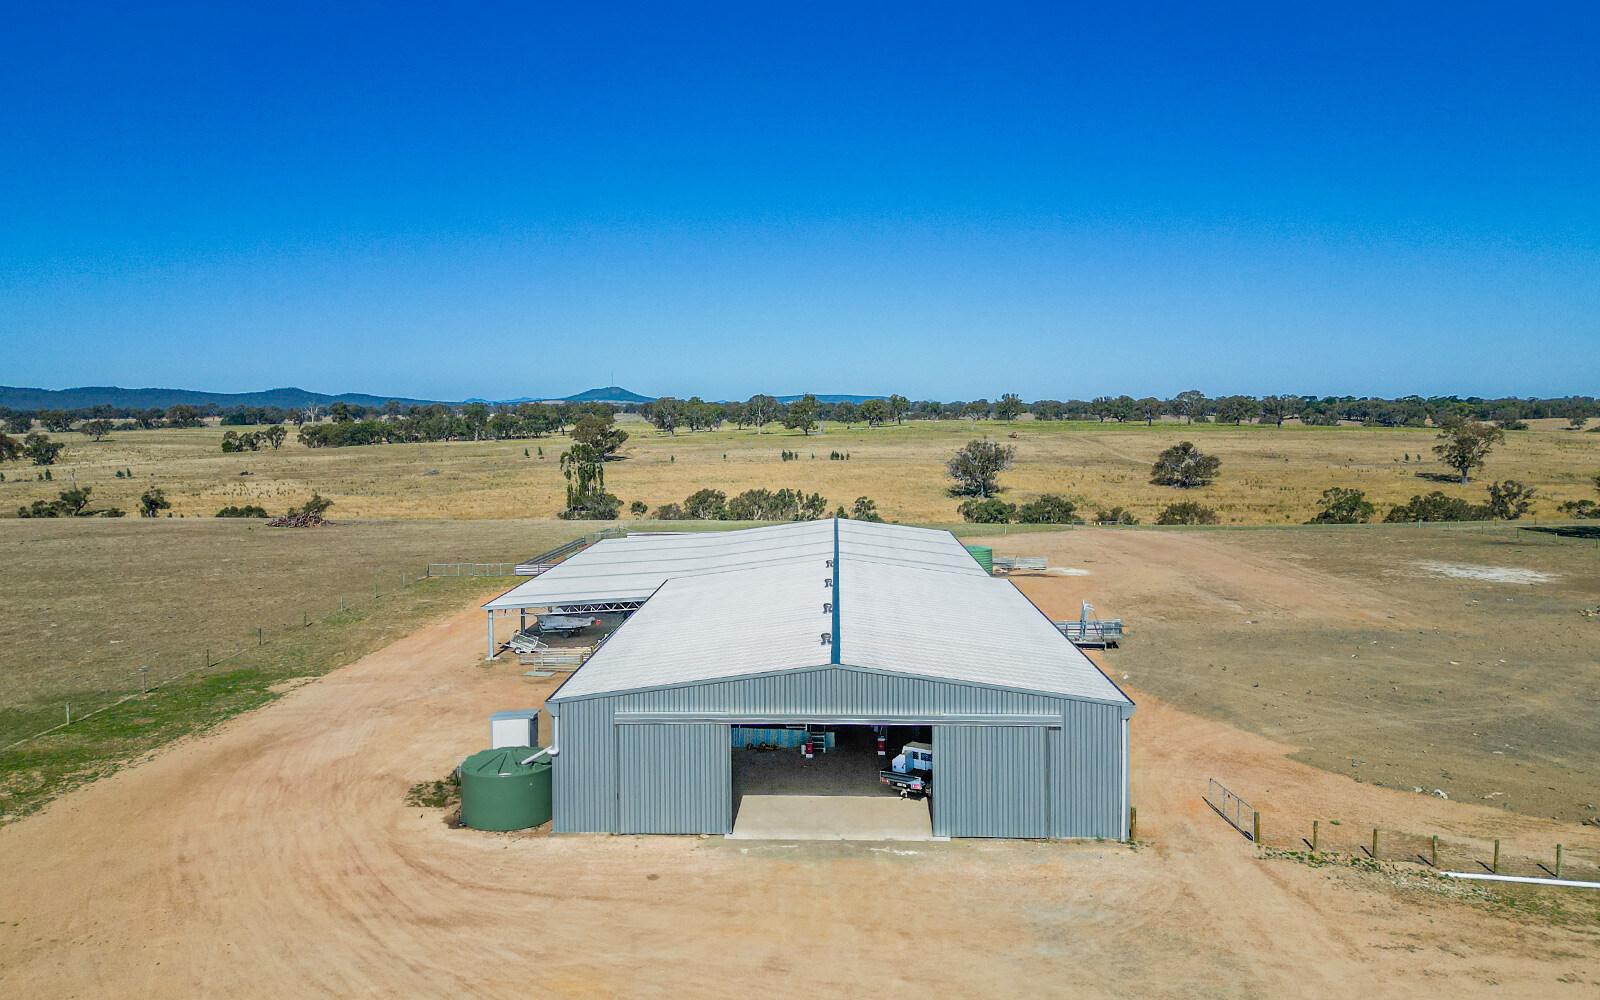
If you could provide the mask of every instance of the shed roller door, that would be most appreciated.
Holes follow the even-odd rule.
[[[998,726],[935,726],[933,732],[934,760],[932,808],[933,831],[938,837],[1047,838],[1047,730],[1042,727]]]
[[[732,826],[730,726],[720,724],[634,724],[616,726],[619,833],[682,834],[728,834]]]

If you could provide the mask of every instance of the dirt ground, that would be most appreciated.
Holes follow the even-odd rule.
[[[1182,708],[1291,745],[1297,759],[1367,782],[1571,821],[1600,822],[1600,616],[1584,614],[1600,605],[1600,542],[1507,526],[1388,526],[1339,530],[1266,529],[1246,531],[1157,532],[1098,529],[980,540],[1005,553],[1047,555],[1055,575],[1014,577],[1020,588],[1057,617],[1078,618],[1080,598],[1091,601],[1101,616],[1126,619],[1129,640],[1102,659],[1121,678]]]
[[[483,664],[479,651],[481,617],[463,611],[219,728],[55,802],[42,813],[0,830],[0,993],[7,996],[228,997],[295,996],[668,997],[803,991],[838,997],[1039,995],[1084,997],[1593,996],[1600,979],[1600,941],[1594,918],[1565,923],[1487,909],[1467,889],[1450,894],[1351,869],[1264,858],[1201,803],[1206,777],[1225,773],[1271,789],[1272,822],[1290,828],[1327,809],[1395,825],[1486,831],[1541,842],[1582,843],[1585,828],[1366,785],[1286,758],[1294,748],[1185,713],[1138,689],[1133,763],[1141,845],[989,841],[907,845],[736,842],[719,838],[501,835],[449,829],[438,810],[405,807],[408,786],[438,776],[485,742],[489,711],[538,705],[560,678],[527,680],[515,663]],[[1041,578],[1042,602],[1067,603],[1080,578]]]

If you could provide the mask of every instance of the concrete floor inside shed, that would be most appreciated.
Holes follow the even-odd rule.
[[[879,782],[878,771],[889,766],[890,756],[878,757],[870,727],[839,726],[834,750],[808,760],[796,749],[764,750],[733,748],[733,786],[735,817],[731,839],[933,841],[929,800],[904,798]]]

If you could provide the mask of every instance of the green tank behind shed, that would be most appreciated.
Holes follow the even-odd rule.
[[[987,546],[975,545],[964,545],[965,550],[976,560],[986,573],[993,574],[993,549]]]
[[[467,827],[487,831],[509,831],[536,827],[550,820],[552,813],[552,760],[547,756],[524,766],[521,762],[541,749],[532,747],[505,747],[477,752],[461,764],[461,822]]]

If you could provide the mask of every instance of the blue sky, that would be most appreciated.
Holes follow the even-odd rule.
[[[743,397],[755,392],[902,392],[915,398],[1084,397],[1114,393],[1600,394],[1600,8],[1593,4],[890,4],[511,5],[465,12],[432,5],[37,6],[10,11],[0,54],[0,383],[52,387],[107,383],[238,391],[279,386],[437,398],[562,394],[613,382],[650,394]]]

